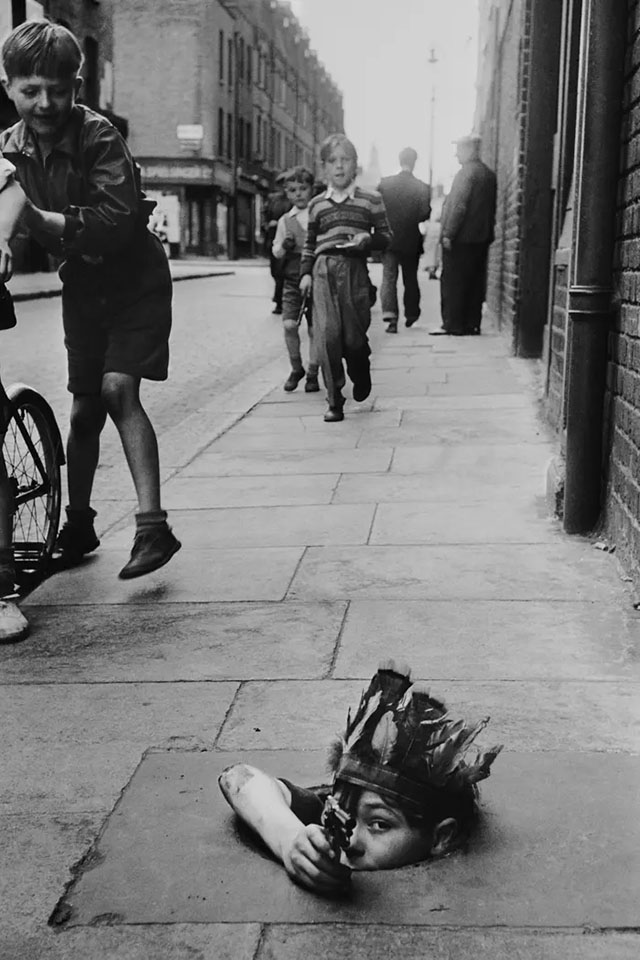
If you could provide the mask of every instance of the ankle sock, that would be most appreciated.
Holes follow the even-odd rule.
[[[147,530],[160,527],[165,526],[167,521],[167,512],[164,510],[154,510],[156,511],[139,512],[135,514],[136,531]]]
[[[94,519],[97,515],[96,511],[89,507],[78,509],[67,506],[65,509],[69,524],[79,527],[92,527]]]

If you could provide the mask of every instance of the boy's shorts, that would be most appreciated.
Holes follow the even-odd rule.
[[[148,237],[141,238],[141,244],[127,262],[123,259],[116,264],[94,264],[81,260],[66,261],[59,270],[63,285],[62,296],[63,322],[68,361],[68,390],[75,395],[99,395],[104,374],[112,372],[153,380],[165,380],[168,375],[169,348],[168,343],[172,319],[171,313],[172,283],[167,258],[160,242],[147,231]]]

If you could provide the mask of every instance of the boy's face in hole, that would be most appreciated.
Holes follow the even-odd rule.
[[[363,790],[358,799],[355,816],[356,825],[351,837],[350,847],[342,858],[352,870],[372,870],[399,867],[426,859],[432,851],[433,846],[431,837],[418,827],[411,825],[402,811],[378,794],[369,790]]]
[[[28,77],[17,77],[3,81],[8,96],[13,102],[20,117],[37,138],[44,140],[54,140],[68,119],[82,82],[81,78],[75,77],[56,79],[36,75]]]
[[[299,209],[303,209],[308,206],[311,196],[311,187],[303,182],[291,181],[286,186],[286,190],[287,196],[290,202]]]
[[[352,155],[346,152],[343,147],[338,145],[332,149],[331,154],[325,162],[325,174],[328,183],[337,189],[346,189],[356,176],[356,162]]]

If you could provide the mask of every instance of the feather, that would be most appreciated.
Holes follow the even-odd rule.
[[[335,736],[329,746],[327,758],[327,768],[329,772],[335,773],[338,768],[346,747],[344,739],[340,736]]]
[[[391,758],[397,740],[398,730],[393,715],[392,711],[386,711],[378,723],[373,733],[371,740],[371,747],[376,756],[378,764],[387,764]]]
[[[466,767],[465,772],[465,779],[467,783],[476,783],[490,776],[490,767],[503,748],[503,745],[496,745],[483,753],[479,753],[474,764]]]

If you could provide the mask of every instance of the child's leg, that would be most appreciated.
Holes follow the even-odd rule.
[[[100,396],[88,395],[74,395],[71,409],[69,433],[67,443],[67,472],[69,496],[69,507],[74,511],[85,511],[89,509],[94,479],[99,460],[100,436],[106,420],[106,409]]]
[[[166,564],[181,546],[168,525],[166,512],[161,508],[158,448],[155,431],[140,401],[140,379],[127,374],[109,372],[103,376],[102,397],[106,408],[118,431],[137,494],[139,511],[136,515],[136,535],[130,559],[118,576],[122,579],[129,579],[146,574]]]
[[[348,374],[354,385],[354,399],[361,402],[369,395],[371,388],[369,356],[371,352],[367,334],[371,318],[369,291],[369,279],[366,265],[361,261],[354,259],[347,261],[349,270],[343,281],[342,292],[343,330],[344,352]]]
[[[4,460],[0,452],[0,597],[14,592],[15,574],[12,543],[13,533],[13,499],[6,471]],[[0,448],[4,439],[4,435],[0,432]]]
[[[347,258],[320,256],[315,264],[313,278],[313,317],[315,350],[322,370],[329,406],[333,409],[341,409],[344,403],[342,392],[345,382],[345,377],[342,358],[342,332],[341,303],[339,299],[339,291]]]
[[[294,390],[305,373],[303,366],[301,355],[298,319],[302,299],[297,283],[287,279],[284,283],[283,294],[283,327],[285,343],[289,357],[292,371],[283,388],[288,392]]]
[[[307,370],[307,379],[311,378],[317,380],[319,368],[319,359],[317,353],[317,349],[314,336],[314,331],[312,317],[312,309],[310,305],[308,310],[307,319],[308,342],[309,354],[309,360]]]
[[[103,376],[102,399],[105,408],[118,431],[136,491],[140,512],[153,512],[161,510],[158,448],[155,432],[140,400],[140,380],[127,374],[109,372]]]

